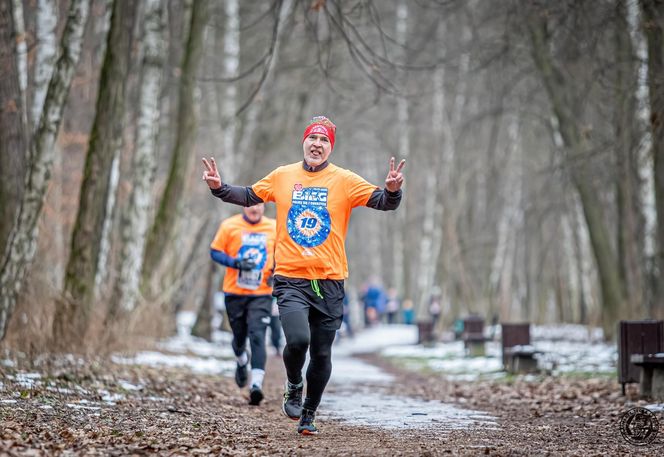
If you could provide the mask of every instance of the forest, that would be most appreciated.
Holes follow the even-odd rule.
[[[186,309],[198,312],[197,333],[209,335],[212,301],[223,271],[209,257],[209,246],[220,221],[240,210],[213,197],[202,179],[201,157],[216,157],[224,182],[249,186],[280,165],[301,161],[301,134],[311,117],[325,114],[338,126],[332,162],[382,187],[390,156],[406,159],[404,197],[396,214],[356,209],[348,232],[349,294],[354,297],[372,276],[414,302],[418,319],[428,319],[427,306],[434,295],[443,303],[441,326],[472,312],[494,320],[599,325],[610,340],[620,319],[664,318],[664,2],[658,0],[549,1],[545,0],[347,0],[0,0],[0,337],[3,347],[24,351],[103,351],[169,334],[174,328],[176,310]]]

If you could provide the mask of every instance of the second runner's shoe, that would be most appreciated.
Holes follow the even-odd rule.
[[[264,395],[260,387],[256,385],[252,385],[251,389],[250,390],[250,397],[249,404],[252,405],[258,406],[263,399]]]

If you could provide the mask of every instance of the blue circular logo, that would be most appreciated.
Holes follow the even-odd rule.
[[[265,245],[243,245],[238,252],[237,257],[243,259],[249,259],[253,260],[256,265],[254,268],[256,270],[262,270],[265,266],[267,262],[267,251]]]
[[[297,244],[308,248],[317,246],[321,244],[328,238],[330,231],[330,215],[326,208],[322,206],[293,205],[289,211],[287,221],[287,229],[290,236]]]

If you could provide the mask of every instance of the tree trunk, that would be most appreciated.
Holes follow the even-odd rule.
[[[645,284],[643,266],[644,252],[643,218],[640,201],[641,189],[639,183],[636,132],[637,128],[636,89],[638,84],[637,73],[637,61],[635,57],[627,19],[627,8],[624,0],[616,0],[616,9],[615,54],[618,61],[615,66],[615,93],[614,118],[616,165],[616,187],[618,256],[621,278],[625,286],[627,309],[631,311],[631,319],[642,315]]]
[[[544,18],[536,13],[528,19],[534,61],[546,90],[554,113],[558,121],[559,131],[567,151],[566,158],[572,181],[579,195],[588,229],[599,274],[600,288],[602,292],[602,324],[606,339],[612,339],[615,334],[617,321],[621,313],[624,299],[624,287],[620,277],[618,265],[610,241],[609,233],[604,221],[602,206],[596,190],[592,184],[592,174],[587,165],[583,137],[578,127],[579,123],[572,113],[573,97],[570,93],[571,89],[563,74],[554,64],[546,40],[546,23]]]
[[[194,0],[191,18],[191,23],[185,53],[183,59],[182,74],[179,95],[177,121],[177,135],[171,161],[168,178],[157,213],[147,239],[142,276],[142,281],[145,291],[149,291],[150,281],[158,266],[164,249],[169,249],[171,245],[176,222],[183,198],[186,179],[191,173],[194,155],[192,151],[195,141],[197,118],[194,97],[194,92],[196,85],[196,73],[202,53],[203,35],[208,16],[208,0]]]
[[[60,54],[50,81],[39,126],[30,147],[31,159],[26,178],[26,185],[21,202],[18,218],[13,226],[9,243],[4,252],[0,274],[0,339],[4,338],[9,320],[14,309],[17,297],[22,287],[26,271],[33,259],[36,247],[39,219],[55,153],[53,147],[60,124],[68,92],[80,54],[84,27],[87,19],[91,0],[72,0],[68,16],[61,41]]]
[[[144,29],[142,43],[144,44],[141,89],[136,133],[136,149],[132,162],[132,188],[122,226],[122,251],[119,261],[119,277],[116,282],[111,304],[110,315],[114,315],[120,310],[132,311],[136,305],[139,294],[139,285],[152,199],[151,190],[155,176],[157,157],[157,141],[160,113],[159,107],[161,82],[163,72],[162,67],[165,55],[165,47],[162,39],[165,28],[165,8],[162,0],[150,0],[145,2]]]
[[[643,25],[647,43],[648,55],[648,82],[650,109],[650,123],[652,142],[652,154],[654,165],[655,203],[657,215],[657,240],[656,261],[658,276],[656,280],[657,288],[655,295],[653,314],[659,318],[664,318],[664,2],[656,0],[640,0],[643,13]]]
[[[214,262],[210,261],[205,283],[205,292],[195,323],[192,328],[191,333],[193,335],[204,339],[208,341],[212,341],[212,312],[215,287],[214,281],[216,274],[216,265]]]
[[[122,147],[125,90],[128,67],[129,50],[135,3],[114,0],[105,56],[101,71],[99,92],[86,160],[80,194],[79,209],[72,236],[69,261],[66,269],[64,289],[66,297],[59,302],[53,325],[55,341],[63,341],[68,334],[79,341],[84,337],[94,304],[95,283],[105,220],[111,216],[107,213],[113,163]]]
[[[20,111],[23,123],[27,126],[27,95],[28,73],[28,55],[26,39],[25,24],[23,10],[23,4],[22,0],[13,0],[14,32],[14,42],[16,46],[16,52],[19,80],[19,84],[22,110]]]
[[[7,245],[10,232],[15,222],[24,184],[26,161],[26,127],[23,121],[24,108],[21,93],[14,25],[11,0],[0,0],[0,67],[2,74],[0,81],[0,212],[2,216],[0,220],[0,249],[4,249]]]
[[[393,256],[393,275],[392,284],[403,297],[410,298],[411,296],[407,280],[408,272],[405,266],[404,252],[406,248],[406,227],[408,204],[407,193],[404,193],[404,198],[395,216],[394,235],[394,244],[392,248]],[[408,160],[410,155],[409,126],[409,101],[402,95],[397,98],[396,109],[398,142],[397,149],[397,162],[403,159]],[[397,6],[396,41],[402,46],[406,46],[408,27],[408,6],[406,0],[401,0]],[[405,85],[405,80],[402,80],[402,89]]]
[[[55,62],[57,49],[56,46],[56,34],[58,14],[57,0],[38,0],[36,12],[36,38],[34,70],[34,75],[32,91],[32,103],[30,119],[33,130],[37,127],[38,121],[43,108],[48,82],[51,76]]]

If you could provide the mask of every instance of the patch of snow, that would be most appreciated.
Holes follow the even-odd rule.
[[[386,384],[394,381],[394,377],[386,373],[379,368],[356,359],[345,357],[341,357],[333,355],[333,359],[332,363],[333,367],[330,381],[332,384],[365,383],[371,383]]]
[[[47,385],[46,390],[53,392],[55,392],[61,394],[74,394],[75,392],[74,390],[66,388],[55,386],[48,386]]]
[[[138,352],[134,357],[128,357],[112,356],[112,360],[116,363],[125,364],[139,365],[177,367],[187,368],[197,373],[206,374],[230,374],[234,372],[236,364],[235,360],[220,360],[213,358],[207,358],[207,359],[190,356],[180,355],[169,355],[158,352],[150,351]]]
[[[410,325],[384,325],[375,327],[356,333],[353,338],[345,338],[341,340],[333,346],[333,354],[347,355],[374,352],[380,349],[397,345],[409,345],[416,344],[417,340],[417,327]]]
[[[7,379],[16,381],[16,383],[23,387],[28,388],[32,388],[42,384],[37,380],[41,379],[41,374],[37,373],[18,373],[13,376],[8,374]]]
[[[11,399],[2,399],[1,398],[0,403],[5,404],[13,404],[17,403],[17,400]]]
[[[654,404],[646,405],[645,408],[653,412],[657,412],[664,413],[664,403],[656,403],[658,404]]]
[[[102,407],[94,406],[89,406],[81,403],[87,403],[87,401],[83,400],[82,400],[78,403],[66,403],[66,406],[72,408],[72,409],[89,410],[100,410],[101,408]]]
[[[104,402],[111,405],[115,405],[117,401],[118,401],[122,400],[126,398],[124,395],[116,393],[111,393],[108,391],[104,389],[100,389],[99,388],[98,393],[101,397]]]
[[[118,383],[122,389],[129,391],[138,391],[144,388],[144,386],[142,385],[136,385],[124,380],[119,380]]]
[[[4,359],[0,361],[0,364],[7,367],[15,367],[16,365],[16,363],[12,360],[8,359]]]
[[[556,374],[575,372],[606,373],[615,372],[617,363],[617,349],[615,345],[602,342],[594,342],[600,333],[582,326],[574,325],[564,325],[557,329],[553,326],[534,326],[533,329],[539,329],[539,335],[554,338],[549,340],[533,338],[532,344],[527,347],[539,352],[536,357],[541,368]],[[385,356],[406,359],[406,363],[410,363],[421,368],[423,364],[434,370],[450,375],[453,379],[470,380],[502,371],[501,344],[496,341],[486,342],[486,357],[468,358],[461,341],[439,343],[430,348],[419,345],[397,345],[386,347],[380,353]],[[394,341],[389,334],[392,326],[384,326],[382,338],[386,341]],[[569,341],[561,339],[568,336]],[[398,336],[399,330],[393,331]]]
[[[203,357],[233,358],[234,354],[230,344],[226,345],[212,344],[204,339],[190,336],[186,337],[178,336],[163,341],[158,344],[158,348],[169,352],[182,353],[191,353]]]

